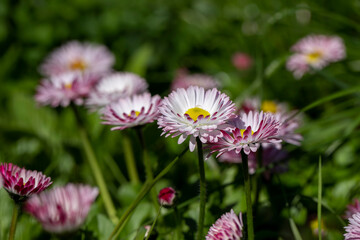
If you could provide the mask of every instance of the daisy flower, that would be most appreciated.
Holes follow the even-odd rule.
[[[37,88],[37,92],[35,96],[35,100],[42,105],[50,105],[53,107],[61,106],[64,107],[68,106],[72,101],[77,105],[83,105],[84,99],[89,93],[96,82],[97,81],[97,77],[91,75],[78,73],[73,73],[66,73],[59,75],[50,77],[50,78],[42,80],[40,84]]]
[[[137,75],[132,73],[122,72],[124,73],[113,73],[101,79],[94,88],[86,101],[86,105],[93,109],[98,109],[103,107],[112,102],[116,101],[121,98],[127,97],[136,94],[140,94],[146,91],[148,85],[144,79]]]
[[[296,43],[296,44],[290,49],[296,53],[288,59],[287,65],[287,69],[294,74],[295,78],[300,79],[304,74],[312,69],[320,70],[331,63],[339,61],[346,57],[346,52],[344,44],[341,38],[336,36],[314,35],[309,35]]]
[[[349,204],[347,207],[347,209],[345,213],[344,218],[348,219],[349,218],[354,214],[358,213],[359,211],[360,213],[360,204],[358,199],[354,199],[353,204]]]
[[[181,88],[174,91],[167,97],[165,97],[160,107],[159,106],[160,115],[158,121],[159,128],[162,128],[163,132],[161,135],[166,134],[166,137],[170,136],[175,137],[180,136],[177,143],[180,144],[186,140],[189,135],[190,137],[189,147],[192,152],[195,148],[197,136],[204,144],[208,141],[217,141],[223,134],[218,128],[218,126],[225,123],[229,118],[236,116],[233,113],[235,109],[234,103],[230,100],[228,96],[215,89],[205,91],[205,89],[196,86],[192,86],[186,89]]]
[[[344,237],[345,235],[345,240],[356,240],[360,239],[360,212],[357,213],[352,215],[353,216],[349,218],[349,225],[345,227],[346,234],[345,232]]]
[[[231,211],[222,215],[214,224],[210,228],[206,237],[206,240],[240,240],[243,236],[243,225],[242,216],[241,212],[238,217],[231,208]]]
[[[256,152],[259,147],[261,143],[275,143],[282,142],[278,135],[280,124],[276,119],[274,115],[270,113],[256,112],[251,112],[247,113],[249,114],[244,113],[239,117],[232,119],[228,122],[230,126],[225,130],[221,130],[224,136],[217,141],[218,142],[213,142],[208,146],[211,150],[210,154],[218,152],[217,158],[226,152],[233,151],[238,154],[243,150],[245,154],[249,155],[252,152]]]
[[[41,73],[46,76],[51,76],[60,74],[68,72],[79,72],[97,74],[102,74],[110,71],[115,61],[115,57],[105,46],[91,43],[83,43],[76,41],[72,41],[54,50],[46,59],[45,62],[41,65],[40,70]]]
[[[38,220],[46,231],[59,234],[60,233],[66,233],[75,231],[81,227],[87,216],[91,206],[98,194],[98,189],[85,185],[68,184],[67,186],[53,188],[52,190],[35,195],[28,200],[25,205],[25,210]]]
[[[212,77],[208,75],[202,74],[188,74],[186,70],[182,69],[178,71],[178,73],[171,86],[171,90],[175,90],[179,88],[184,88],[186,89],[191,86],[198,86],[204,88],[205,90],[209,89],[216,88],[219,86],[218,82]]]
[[[152,97],[150,93],[146,93],[139,95],[135,95],[128,97],[120,99],[116,102],[107,105],[102,114],[103,124],[112,125],[117,125],[110,130],[122,130],[128,128],[139,126],[149,123],[153,122],[157,118],[159,114],[158,109],[161,102],[160,96],[156,95]]]
[[[261,102],[259,98],[254,97],[254,98],[245,99],[241,106],[240,110],[240,114],[245,113],[252,111],[260,111],[272,113],[275,115],[277,121],[281,123],[278,134],[282,140],[288,143],[299,146],[303,138],[301,135],[295,132],[301,125],[301,117],[297,116],[289,118],[294,115],[294,111],[289,111],[288,104],[279,102],[267,100]],[[277,144],[277,148],[281,148],[281,144]],[[263,145],[266,146],[266,144]]]
[[[0,178],[4,188],[8,192],[15,202],[22,202],[26,200],[30,196],[41,192],[45,189],[52,184],[51,178],[46,176],[40,172],[28,170],[19,167],[10,163],[2,163],[0,166]]]

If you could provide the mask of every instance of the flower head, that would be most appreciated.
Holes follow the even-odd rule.
[[[280,124],[276,119],[274,115],[270,113],[256,112],[251,112],[247,113],[249,114],[244,113],[239,117],[232,119],[228,122],[230,126],[227,130],[221,130],[223,137],[216,142],[212,142],[209,146],[211,150],[210,154],[215,152],[219,152],[217,158],[226,152],[233,151],[238,154],[243,150],[245,154],[249,155],[252,152],[256,152],[259,147],[261,143],[277,143],[281,141],[278,135]]]
[[[251,68],[253,61],[251,57],[248,54],[240,52],[236,52],[232,57],[232,64],[239,70],[247,70],[250,68]]]
[[[113,73],[101,79],[94,88],[92,92],[90,93],[86,103],[90,108],[97,109],[101,108],[109,104],[118,100],[118,99],[145,92],[148,86],[148,85],[144,79],[137,75],[132,73],[122,72],[124,73]]]
[[[345,235],[345,240],[356,240],[360,239],[360,212],[357,213],[352,215],[353,216],[349,218],[349,225],[345,227],[346,234],[345,232],[344,237]]]
[[[158,198],[160,205],[167,206],[172,206],[176,197],[176,191],[171,187],[168,187],[161,189],[158,195]]]
[[[46,231],[54,233],[63,233],[76,231],[84,222],[87,216],[91,206],[98,194],[98,190],[99,189],[84,185],[69,184],[63,187],[56,187],[51,190],[32,197],[26,202],[25,209],[28,212],[38,220]]]
[[[178,142],[180,144],[185,141],[188,136],[190,136],[190,140],[189,144],[190,152],[194,150],[196,143],[196,137],[199,137],[204,144],[208,141],[217,141],[218,138],[222,136],[222,132],[218,128],[219,125],[224,123],[230,118],[234,116],[234,103],[230,100],[228,96],[215,89],[205,91],[205,89],[196,86],[192,86],[186,89],[181,88],[174,91],[167,97],[165,97],[159,109],[160,113],[158,124],[163,131],[162,135],[166,133],[166,138],[172,134],[172,137],[180,136]]]
[[[354,214],[355,214],[359,212],[360,212],[360,204],[358,199],[354,199],[353,204],[349,204],[347,207],[347,211],[345,213],[344,218],[348,219],[349,218]]]
[[[64,107],[68,106],[72,102],[78,105],[83,104],[85,96],[87,96],[98,79],[98,78],[92,75],[87,74],[83,74],[76,72],[78,73],[66,73],[59,75],[53,76],[47,79],[42,80],[40,84],[37,89],[37,92],[35,96],[36,101],[42,105],[50,105],[53,107],[61,106]]]
[[[153,122],[157,118],[159,114],[158,109],[161,102],[160,96],[156,95],[152,97],[150,93],[145,93],[140,95],[135,95],[128,97],[120,99],[116,102],[107,105],[102,114],[103,124],[117,125],[110,130],[122,130],[128,128],[139,126],[149,123]]]
[[[113,55],[105,46],[96,44],[88,43],[83,43],[76,41],[71,41],[52,52],[41,66],[40,71],[43,75],[48,76],[52,76],[68,72],[79,72],[97,74],[102,74],[110,71],[115,61],[115,57]]]
[[[301,117],[293,115],[296,113],[293,111],[289,111],[288,104],[279,102],[267,100],[261,102],[259,98],[251,98],[249,99],[245,99],[241,106],[240,110],[240,114],[244,113],[248,113],[251,111],[260,111],[272,113],[275,115],[276,120],[280,122],[281,126],[278,133],[282,140],[288,143],[295,145],[300,145],[302,140],[303,139],[301,135],[295,132],[299,127],[301,123]],[[277,148],[281,148],[281,144],[277,144]]]
[[[243,230],[242,214],[240,213],[238,217],[231,208],[231,211],[222,215],[212,226],[209,230],[207,236],[206,235],[206,240],[240,240],[243,236],[242,230]]]
[[[208,75],[202,74],[188,74],[186,70],[182,69],[181,68],[178,72],[176,77],[173,82],[171,86],[171,90],[175,90],[179,88],[184,88],[186,89],[191,86],[196,86],[204,88],[205,90],[209,89],[216,88],[219,86],[218,82],[212,77]]]
[[[290,57],[287,63],[287,70],[292,71],[296,79],[301,78],[304,74],[312,69],[320,70],[326,66],[330,63],[340,61],[346,57],[346,52],[344,44],[341,38],[336,36],[314,35],[309,35],[296,43],[296,44],[290,49],[296,53]]]
[[[0,166],[0,180],[3,184],[3,186],[13,199],[17,202],[22,202],[26,200],[30,196],[41,192],[47,188],[48,186],[52,184],[50,177],[47,177],[40,172],[28,170],[19,167],[10,163],[2,163]]]

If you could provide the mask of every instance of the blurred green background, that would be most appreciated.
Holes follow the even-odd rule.
[[[37,70],[44,59],[53,49],[71,40],[78,40],[105,44],[116,56],[115,70],[131,71],[141,75],[147,79],[152,94],[168,95],[171,82],[179,68],[188,68],[190,72],[210,74],[220,80],[223,90],[237,103],[248,96],[258,95],[263,98],[287,102],[293,107],[299,109],[318,100],[342,90],[320,74],[309,74],[297,82],[285,68],[285,62],[291,46],[300,38],[312,33],[341,36],[347,48],[347,59],[326,68],[324,74],[336,78],[351,87],[358,86],[360,67],[360,45],[359,32],[360,0],[350,0],[341,2],[332,0],[304,1],[254,1],[178,0],[174,1],[154,0],[121,1],[115,0],[77,0],[67,1],[45,0],[0,0],[0,162],[10,162],[32,169],[42,171],[53,178],[54,186],[70,182],[81,182],[95,185],[89,167],[84,163],[79,139],[73,114],[70,109],[55,109],[37,106],[33,98],[36,87],[41,77]],[[285,199],[289,202],[292,215],[304,239],[312,239],[309,221],[316,216],[317,175],[317,163],[319,155],[323,155],[324,211],[326,239],[342,239],[343,227],[338,219],[342,214],[347,204],[355,197],[360,195],[359,154],[360,147],[359,122],[359,95],[350,95],[322,104],[306,113],[304,125],[299,132],[305,136],[302,147],[285,146],[290,152],[290,171],[280,177],[282,184],[275,178],[265,184],[261,193],[259,208],[255,220],[256,239],[292,239]],[[128,183],[124,165],[121,132],[109,132],[109,127],[101,125],[98,115],[84,110],[82,114],[86,117],[91,139],[98,155],[112,196],[120,213],[133,201],[140,186],[135,186]],[[213,159],[206,165],[209,193],[206,226],[210,226],[221,214],[233,207],[237,212],[246,210],[241,185],[242,179],[235,166],[216,164]],[[191,239],[197,217],[197,201],[198,187],[195,154],[188,153],[176,167],[155,187],[157,191],[170,184],[181,191],[181,199],[185,239]],[[146,127],[145,134],[156,174],[165,167],[186,145],[178,146],[175,139],[164,139],[154,123]],[[99,197],[83,229],[82,236],[86,239],[106,239],[113,226],[106,216]],[[156,214],[148,198],[133,216],[122,234],[121,239],[133,239],[140,227],[151,222]],[[41,230],[41,226],[24,213],[20,220],[16,239],[49,239],[49,235]],[[0,195],[0,239],[5,239],[10,221],[12,204],[2,189]],[[250,70],[239,71],[232,65],[231,58],[235,52],[245,52],[255,60]],[[171,232],[174,227],[170,209],[159,223],[159,239],[171,239]],[[140,148],[135,135],[128,131],[132,139],[140,173],[144,171],[139,157]],[[282,188],[288,197],[280,193]],[[221,185],[236,182],[226,187]]]

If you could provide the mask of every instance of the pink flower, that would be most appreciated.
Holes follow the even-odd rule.
[[[242,163],[242,161],[241,154],[235,152],[235,150],[231,150],[233,151],[228,151],[219,156],[218,160],[219,162],[230,163],[239,164],[237,163]],[[251,152],[248,157],[248,164],[249,174],[254,174],[257,168],[257,164],[256,153]]]
[[[161,189],[159,193],[158,198],[160,205],[165,206],[172,206],[176,197],[176,192],[173,188],[169,187],[167,187],[162,189]]]
[[[256,152],[259,147],[261,143],[274,143],[282,142],[278,135],[280,124],[276,119],[274,115],[270,113],[256,112],[250,111],[248,114],[244,113],[239,117],[232,119],[228,121],[229,127],[227,127],[227,130],[222,130],[223,136],[217,142],[213,142],[208,146],[211,150],[210,154],[218,151],[217,158],[226,152],[233,151],[239,155],[242,149],[247,156],[252,152]]]
[[[232,60],[233,65],[239,70],[247,70],[251,68],[253,61],[251,57],[248,54],[244,53],[238,52],[233,55]]]
[[[144,93],[148,87],[148,85],[144,79],[137,75],[132,73],[122,72],[117,73],[113,73],[101,79],[94,88],[86,101],[86,105],[87,105],[92,109],[100,109],[107,105],[120,99],[121,98],[132,96],[132,95]]]
[[[360,212],[360,204],[358,199],[354,199],[353,204],[349,204],[347,207],[347,211],[345,213],[344,218],[348,219],[349,218],[354,214],[355,214],[359,212]]]
[[[120,99],[116,102],[110,104],[106,107],[102,113],[103,124],[112,125],[117,125],[110,130],[122,130],[128,128],[139,126],[152,122],[157,119],[159,113],[158,109],[161,102],[160,96],[156,95],[152,97],[150,93],[145,93],[141,95],[133,95],[133,96]]]
[[[296,44],[290,49],[296,53],[290,57],[287,63],[287,69],[293,72],[295,78],[300,79],[304,74],[312,69],[320,70],[331,63],[339,61],[346,57],[346,52],[344,44],[341,38],[336,36],[314,35],[309,35],[296,43]]]
[[[179,88],[184,88],[186,89],[191,86],[196,86],[204,88],[205,90],[209,89],[216,88],[220,85],[218,83],[213,77],[203,74],[188,74],[187,70],[185,69],[180,69],[178,72],[176,77],[173,82],[171,86],[171,90],[175,90]]]
[[[40,172],[28,170],[19,167],[10,163],[2,163],[0,166],[0,180],[3,184],[3,186],[13,199],[17,202],[22,202],[26,200],[30,196],[41,192],[47,188],[48,186],[52,184],[50,177],[47,177]]]
[[[51,190],[32,197],[25,203],[25,210],[38,220],[46,231],[54,233],[63,233],[76,231],[84,222],[87,216],[91,206],[98,194],[98,189],[85,185],[69,184],[63,187],[56,187]]]
[[[349,218],[349,225],[345,227],[346,234],[345,232],[344,237],[345,235],[345,240],[356,240],[360,239],[360,212],[357,213],[352,215],[353,216]]]
[[[235,108],[234,103],[230,100],[228,96],[215,89],[205,91],[205,89],[196,86],[192,86],[186,89],[181,88],[174,91],[167,97],[165,97],[160,107],[159,106],[160,115],[158,121],[159,128],[162,128],[163,132],[167,137],[171,135],[174,137],[180,136],[177,142],[180,144],[185,141],[188,136],[190,136],[190,140],[189,145],[190,151],[194,151],[197,137],[204,143],[208,141],[217,141],[218,137],[222,137],[222,133],[218,128],[218,126],[226,122],[229,118],[233,117]]]
[[[274,114],[277,121],[281,123],[278,134],[281,139],[286,142],[295,145],[300,145],[303,138],[301,135],[295,132],[300,126],[301,122],[301,118],[298,116],[293,117],[295,111],[289,111],[289,108],[286,103],[278,103],[280,102],[266,100],[261,102],[259,98],[250,98],[244,100],[240,109],[239,113],[247,113],[250,111],[260,111],[269,112]],[[278,142],[277,147],[281,149],[281,146]]]
[[[40,84],[37,88],[37,92],[35,98],[38,103],[42,105],[50,105],[53,107],[61,106],[64,107],[68,106],[72,102],[78,105],[83,104],[85,96],[87,96],[98,79],[97,77],[91,75],[78,73],[65,73],[60,75],[54,76],[47,79],[42,80]]]
[[[231,208],[231,211],[222,215],[221,218],[216,221],[209,230],[207,236],[206,235],[206,240],[240,240],[243,236],[243,227],[242,216],[241,212],[238,217]]]
[[[110,71],[115,61],[115,57],[105,46],[96,44],[88,43],[81,43],[77,41],[71,41],[52,52],[46,59],[44,63],[40,66],[40,72],[47,77],[57,75],[64,73],[71,72],[79,72],[95,74],[103,74]]]

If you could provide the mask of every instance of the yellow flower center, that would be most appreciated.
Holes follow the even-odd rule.
[[[241,137],[245,137],[243,135],[246,130],[247,129],[240,129]],[[251,135],[255,134],[253,133],[255,132],[251,131]]]
[[[70,63],[70,69],[73,70],[79,70],[83,71],[87,68],[87,64],[83,61],[79,59],[76,60]]]
[[[322,52],[318,51],[317,51],[307,54],[306,58],[307,62],[311,64],[311,63],[315,63],[316,62],[323,56]]]
[[[71,89],[72,87],[72,83],[67,83],[63,86],[65,86],[65,89]]]
[[[201,108],[197,107],[193,108],[191,108],[186,111],[185,114],[188,114],[190,117],[191,118],[195,121],[197,121],[198,117],[201,115],[203,115],[205,117],[210,116],[210,113],[207,111]]]
[[[275,113],[277,112],[277,106],[275,102],[271,101],[263,101],[262,106],[261,104],[261,108],[264,112],[268,112]]]
[[[136,118],[137,117],[138,117],[140,113],[139,111],[135,111]],[[130,116],[133,114],[131,113],[129,114],[127,115]]]

